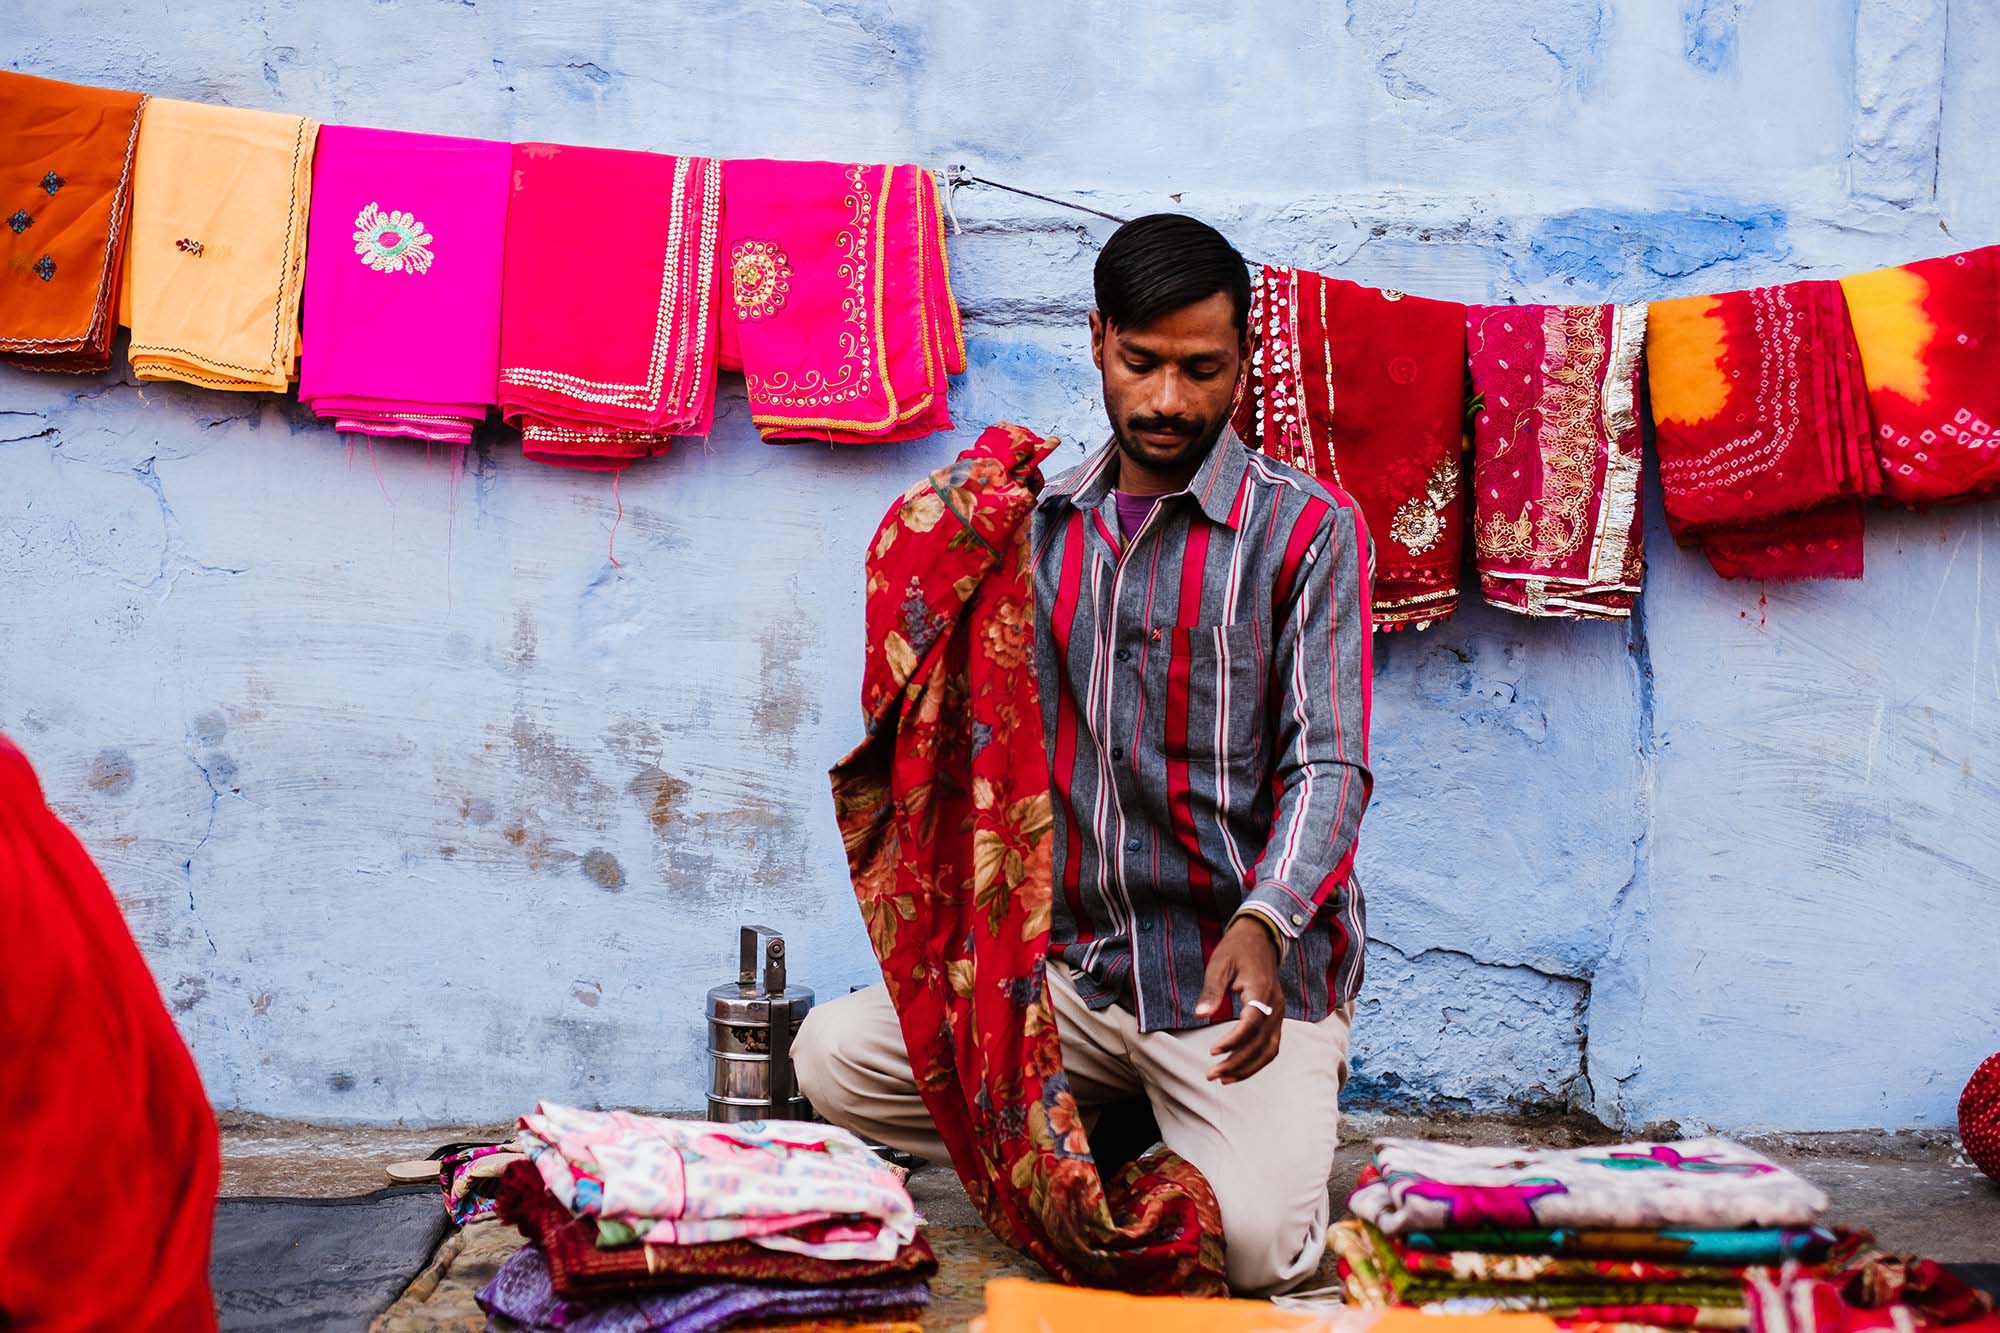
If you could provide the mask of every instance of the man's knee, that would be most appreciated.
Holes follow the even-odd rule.
[[[843,1083],[835,1069],[838,1053],[840,1025],[836,1014],[830,1022],[827,1010],[822,1008],[810,1012],[794,1036],[791,1052],[795,1076],[801,1093],[822,1116],[832,1118],[833,1101]]]
[[[867,997],[863,991],[836,998],[810,1011],[795,1036],[792,1047],[792,1059],[799,1090],[822,1116],[836,1123],[846,1122],[858,1096],[880,1079],[880,1072],[870,1069]]]
[[[1226,1277],[1232,1291],[1244,1296],[1267,1297],[1293,1289],[1316,1273],[1324,1249],[1329,1213],[1324,1197],[1317,1207],[1298,1205],[1288,1208],[1280,1198],[1246,1199],[1234,1209],[1225,1204],[1222,1217],[1226,1254]]]

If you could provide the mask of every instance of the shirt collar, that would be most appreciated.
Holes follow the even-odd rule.
[[[1235,502],[1249,467],[1248,450],[1232,427],[1227,424],[1185,490],[1171,494],[1188,494],[1214,523],[1234,528]],[[1064,499],[1080,510],[1093,510],[1102,504],[1111,491],[1117,453],[1115,440],[1110,440],[1082,464],[1044,489],[1037,503],[1047,506]]]

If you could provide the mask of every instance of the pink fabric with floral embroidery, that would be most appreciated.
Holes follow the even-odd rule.
[[[318,137],[308,229],[301,401],[342,430],[465,444],[497,398],[502,263],[511,149],[507,143],[340,126],[323,126]]]
[[[743,370],[754,423],[767,441],[802,440],[861,442],[915,438],[950,427],[946,376],[965,370],[964,343],[949,279],[938,194],[931,175],[919,167],[736,159],[723,165],[724,215],[719,260],[725,272],[720,364]]]

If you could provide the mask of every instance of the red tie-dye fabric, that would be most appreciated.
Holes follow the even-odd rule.
[[[1841,279],[1855,329],[1874,422],[1874,445],[1889,498],[1916,505],[1972,497],[2000,487],[2000,245]]]
[[[919,1090],[973,1202],[995,1232],[1063,1281],[1146,1292],[1225,1293],[1220,1214],[1207,1181],[1185,1160],[1157,1148],[1108,1183],[1100,1179],[1066,1076],[1044,976],[1052,906],[1049,772],[1032,653],[1029,524],[1042,459],[1057,445],[1014,426],[996,426],[950,465],[911,487],[885,517],[868,552],[866,593],[865,738],[830,774],[854,886],[903,1031]]]
[[[1669,525],[1679,541],[1700,545],[1723,576],[1774,579],[1859,578],[1863,571],[1862,500],[1881,491],[1881,475],[1872,450],[1860,360],[1838,282],[1811,281],[1652,303],[1648,315],[1647,356],[1655,446]]]

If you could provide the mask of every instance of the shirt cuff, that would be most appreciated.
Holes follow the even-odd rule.
[[[1288,940],[1296,940],[1318,913],[1318,905],[1279,880],[1260,880],[1239,907],[1238,912],[1256,910]]]
[[[1288,935],[1279,914],[1270,909],[1266,904],[1246,900],[1229,923],[1247,917],[1254,919],[1271,937],[1281,962],[1288,952],[1290,941],[1296,937],[1296,932]]]

